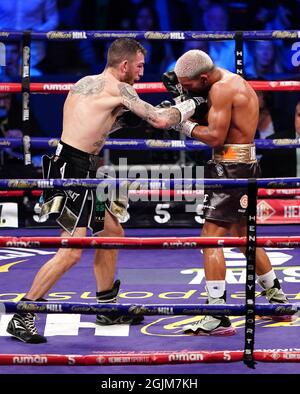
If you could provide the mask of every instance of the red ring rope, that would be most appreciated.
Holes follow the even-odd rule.
[[[0,238],[0,247],[15,247],[30,248],[35,247],[56,248],[60,247],[65,248],[105,248],[110,249],[119,248],[154,249],[178,249],[185,248],[189,249],[203,247],[237,247],[246,246],[247,241],[247,237],[155,237],[144,238],[130,237],[125,238],[121,237],[20,237],[4,236]],[[300,236],[287,236],[283,237],[258,237],[255,244],[259,247],[288,247],[293,248],[300,247]]]
[[[129,365],[170,364],[204,363],[211,362],[237,362],[243,360],[243,351],[235,351],[225,350],[223,351],[199,351],[163,352],[141,353],[112,353],[88,355],[40,354],[0,354],[0,365],[37,365],[41,366],[54,365],[66,365],[70,366],[87,365]],[[257,350],[253,352],[255,361],[270,362],[300,362],[300,351]]]
[[[265,91],[300,91],[300,81],[248,81],[252,87],[256,90]],[[73,84],[68,82],[63,83],[63,82],[52,83],[48,82],[42,83],[30,83],[30,91],[37,93],[67,93]],[[159,82],[150,82],[148,83],[138,83],[134,85],[138,93],[160,93],[167,92],[163,84]],[[4,92],[17,93],[21,92],[21,83],[0,83],[0,92]]]
[[[204,194],[204,190],[154,190],[129,190],[129,195],[140,196],[165,196],[169,197],[180,196],[193,196],[198,195],[200,196]],[[300,196],[300,189],[258,189],[258,197],[281,197]],[[6,191],[0,191],[0,197],[23,197],[26,192],[21,190],[10,190]],[[42,190],[30,190],[26,193],[31,193],[32,196],[38,197],[42,194]]]

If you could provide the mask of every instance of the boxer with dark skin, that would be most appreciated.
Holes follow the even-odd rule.
[[[193,95],[203,95],[207,98],[208,104],[207,125],[202,125],[190,120],[180,123],[175,129],[208,145],[213,148],[213,158],[205,166],[204,178],[249,178],[258,177],[260,172],[255,155],[254,137],[257,127],[259,111],[257,95],[248,82],[241,77],[226,70],[215,66],[210,58],[205,52],[198,50],[192,50],[187,52],[177,61],[172,78],[177,77],[176,83],[181,85],[182,89]],[[247,235],[246,211],[247,207],[247,189],[227,189],[220,191],[213,191],[209,190],[205,191],[204,206],[205,222],[202,231],[202,236],[209,237],[222,237],[228,234],[234,236],[242,237]],[[225,280],[226,268],[223,249],[219,248],[203,248],[205,277],[209,303],[216,304],[223,304],[226,300]],[[264,289],[270,303],[284,303],[288,301],[282,290],[274,272],[269,258],[263,248],[256,248],[256,272],[258,276],[258,282]],[[184,326],[184,333],[198,335],[233,335],[235,331],[227,317],[221,316],[206,316],[200,320]],[[282,320],[287,321],[291,318],[283,315]],[[240,249],[245,255],[245,247]]]

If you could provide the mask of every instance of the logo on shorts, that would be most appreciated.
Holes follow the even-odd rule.
[[[223,165],[217,164],[216,164],[215,168],[218,176],[220,176],[220,177],[224,175],[224,170],[222,166]]]
[[[242,208],[246,209],[248,206],[248,197],[247,195],[243,195],[240,200],[240,204]]]
[[[3,227],[12,227],[17,228],[18,226],[18,204],[16,203],[12,203],[8,202],[10,203],[4,203],[0,204],[0,228]]]

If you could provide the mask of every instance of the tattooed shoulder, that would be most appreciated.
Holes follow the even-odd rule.
[[[131,109],[132,104],[137,101],[140,100],[138,95],[133,87],[126,83],[122,83],[118,84],[118,87],[125,106],[129,109]]]
[[[104,88],[105,84],[105,80],[103,76],[98,77],[86,76],[74,84],[70,90],[71,94],[76,94],[89,95],[98,94],[102,92]]]

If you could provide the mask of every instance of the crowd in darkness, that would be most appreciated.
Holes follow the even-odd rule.
[[[91,0],[32,0],[25,2],[21,0],[2,0],[0,4],[0,29],[31,29],[40,31],[59,30],[189,30],[205,31],[246,30],[290,30],[297,29],[297,17],[300,13],[300,0],[289,2],[277,0],[259,0],[248,2],[244,0],[238,0],[233,2],[225,1],[199,0]],[[68,74],[80,74],[97,73],[104,65],[106,48],[109,42],[82,40],[75,42],[35,42],[32,55],[32,75],[55,73]],[[247,78],[282,79],[291,74],[300,75],[300,67],[292,60],[295,48],[292,41],[276,40],[272,41],[250,41],[245,44],[245,69]],[[206,41],[180,42],[144,41],[148,52],[146,74],[159,74],[173,67],[175,61],[184,51],[192,47],[206,50],[217,65],[234,71],[234,41],[210,42]],[[19,50],[17,44],[11,44],[13,52]],[[22,13],[22,18],[18,17],[18,12]]]

